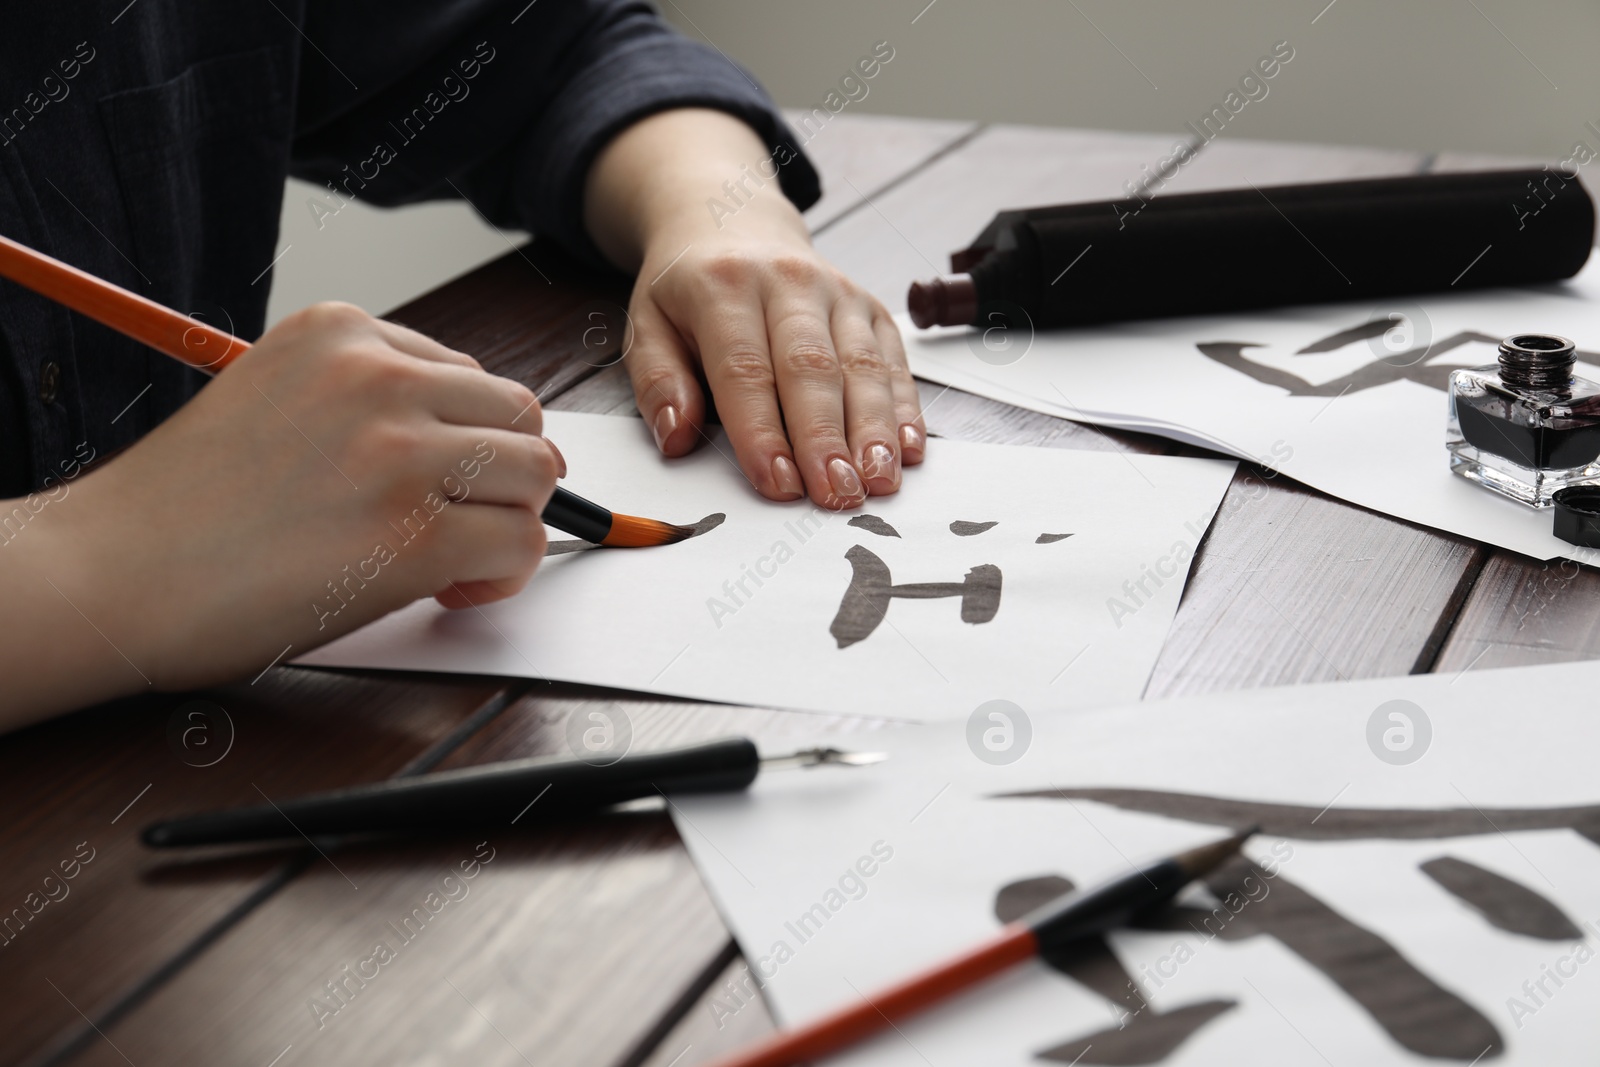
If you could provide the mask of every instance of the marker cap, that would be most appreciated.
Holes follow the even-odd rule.
[[[978,292],[971,275],[957,274],[912,283],[907,298],[908,310],[913,323],[919,328],[925,329],[934,326],[952,326],[972,324],[978,313]]]

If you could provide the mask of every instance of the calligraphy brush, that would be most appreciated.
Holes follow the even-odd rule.
[[[1257,827],[1227,838],[1147,865],[1090,889],[1066,893],[1003,927],[995,937],[921,973],[804,1026],[770,1036],[713,1063],[710,1067],[784,1067],[819,1060],[898,1022],[1034,956],[1048,958],[1087,938],[1145,915],[1170,902],[1182,888],[1234,856]]]
[[[761,770],[778,767],[863,766],[883,761],[887,755],[816,748],[765,759],[746,738],[728,738],[704,744],[623,756],[605,764],[589,759],[537,758],[510,761],[391,780],[250,807],[197,814],[151,824],[141,836],[149,847],[177,847],[334,834],[451,831],[508,821],[515,824],[532,810],[531,823],[656,795],[734,791],[749,787]]]
[[[219,372],[251,347],[248,342],[0,235],[0,275],[7,278],[154,349],[211,375]],[[649,547],[679,542],[695,535],[695,528],[612,512],[558,486],[541,516],[548,524],[589,542],[611,547]]]

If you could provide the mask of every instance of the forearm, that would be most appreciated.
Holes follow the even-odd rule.
[[[0,733],[8,732],[64,710],[84,706],[148,686],[134,665],[123,658],[100,627],[108,624],[98,606],[94,587],[115,583],[85,556],[88,550],[66,511],[75,505],[76,485],[57,499],[41,495],[23,500],[0,501],[0,518],[6,519],[0,532],[0,604],[5,605],[6,618],[0,629],[0,677],[6,680],[0,692]]]
[[[693,241],[698,233],[714,232],[741,219],[747,227],[770,226],[790,236],[808,241],[805,223],[770,175],[778,162],[750,126],[725,112],[705,109],[679,109],[658,113],[625,129],[599,154],[587,178],[584,202],[585,225],[597,245],[612,263],[629,272],[637,270],[651,242],[671,236],[681,244]]]

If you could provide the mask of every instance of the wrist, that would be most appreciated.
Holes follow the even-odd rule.
[[[9,693],[1,704],[0,731],[13,729],[48,716],[146,687],[151,680],[133,664],[140,656],[107,603],[119,583],[107,568],[96,526],[83,513],[82,483],[63,483],[46,492],[0,503],[0,510],[8,520],[0,547],[0,597],[26,625],[13,626],[0,646],[0,676],[7,677]],[[135,659],[126,659],[119,645]]]
[[[625,270],[637,270],[652,249],[671,247],[675,256],[690,242],[726,232],[737,223],[753,232],[808,238],[803,219],[784,195],[776,175],[766,177],[771,168],[767,147],[747,124],[723,112],[701,109],[683,109],[657,113],[624,130],[599,154],[587,180],[585,194],[585,221],[591,235],[606,257]]]
[[[772,197],[748,200],[735,212],[712,214],[703,203],[686,204],[674,213],[666,213],[642,234],[642,262],[661,263],[672,260],[687,248],[774,246],[811,249],[809,230],[800,214],[786,198],[777,193]]]

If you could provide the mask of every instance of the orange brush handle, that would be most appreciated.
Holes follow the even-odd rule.
[[[205,324],[0,235],[0,275],[64,305],[184,363],[213,375],[250,348],[248,343],[220,329]]]
[[[804,1027],[778,1033],[724,1059],[717,1060],[711,1067],[789,1067],[825,1057],[901,1020],[1036,955],[1039,943],[1033,931],[1024,925],[1007,925],[996,938],[917,976],[882,991],[869,1000],[824,1017]]]

